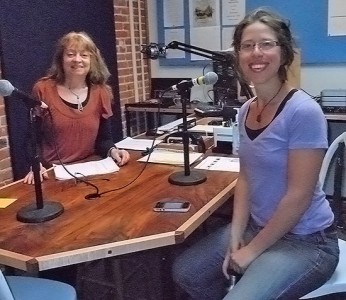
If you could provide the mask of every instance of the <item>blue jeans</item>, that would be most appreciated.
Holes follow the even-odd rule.
[[[173,280],[189,294],[192,299],[205,300],[243,300],[298,299],[322,285],[330,278],[334,271],[338,262],[339,252],[336,230],[326,230],[307,235],[299,235],[288,233],[271,247],[266,250],[251,263],[234,288],[227,292],[227,282],[222,272],[222,265],[229,242],[230,236],[230,226],[224,226],[198,242],[179,256],[173,264]],[[245,234],[245,239],[247,243],[262,229],[250,221]]]

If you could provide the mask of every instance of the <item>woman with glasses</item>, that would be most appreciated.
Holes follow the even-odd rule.
[[[117,149],[112,141],[110,117],[113,115],[111,105],[113,98],[111,89],[107,82],[110,74],[98,48],[88,34],[84,32],[70,32],[63,36],[58,42],[53,61],[47,76],[38,80],[33,89],[34,95],[48,105],[48,109],[44,109],[40,112],[42,124],[41,129],[41,150],[43,162],[47,164],[54,163],[70,163],[85,159],[93,154],[97,154],[103,157],[110,156],[121,166],[127,163],[129,159],[129,153],[125,150]],[[33,174],[31,170],[24,179],[25,183],[34,184]],[[41,167],[42,178],[46,178],[45,168]]]
[[[333,226],[334,215],[318,180],[319,173],[325,151],[328,146],[326,120],[319,106],[309,95],[291,86],[287,80],[287,70],[294,58],[294,42],[287,22],[274,13],[260,8],[247,15],[236,27],[233,42],[235,54],[239,70],[244,79],[253,84],[256,96],[245,103],[241,108],[239,114],[240,148],[239,147],[240,170],[235,192],[232,222],[194,245],[183,253],[175,262],[173,269],[174,280],[194,299],[260,300],[277,299],[298,299],[325,283],[332,275],[338,262],[339,251],[336,231]],[[227,279],[234,278],[235,273],[240,281],[226,290]]]

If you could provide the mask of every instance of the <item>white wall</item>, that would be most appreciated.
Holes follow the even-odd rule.
[[[346,89],[346,64],[326,65],[301,65],[301,88],[302,88],[312,95],[317,96],[324,89],[334,89],[341,88]],[[163,78],[168,77],[172,78],[197,77],[202,75],[202,67],[160,66],[158,60],[153,60],[151,64],[152,77]],[[149,32],[150,42],[158,42],[157,25],[156,0],[147,0],[148,6]]]

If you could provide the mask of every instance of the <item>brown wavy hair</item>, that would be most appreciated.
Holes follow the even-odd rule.
[[[57,44],[52,64],[47,73],[47,78],[55,79],[58,83],[62,84],[65,80],[65,76],[63,68],[63,58],[64,52],[67,47],[71,45],[77,49],[81,50],[85,50],[90,52],[90,70],[87,76],[86,80],[88,84],[106,84],[111,74],[110,73],[100,52],[100,51],[89,35],[85,32],[70,32],[60,38]]]

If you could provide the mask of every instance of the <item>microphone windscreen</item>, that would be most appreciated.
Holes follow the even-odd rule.
[[[14,90],[14,88],[12,84],[7,80],[0,80],[0,96],[7,96],[11,95]]]
[[[214,72],[208,72],[204,77],[204,84],[209,85],[214,84],[216,83],[218,79],[218,75]]]

